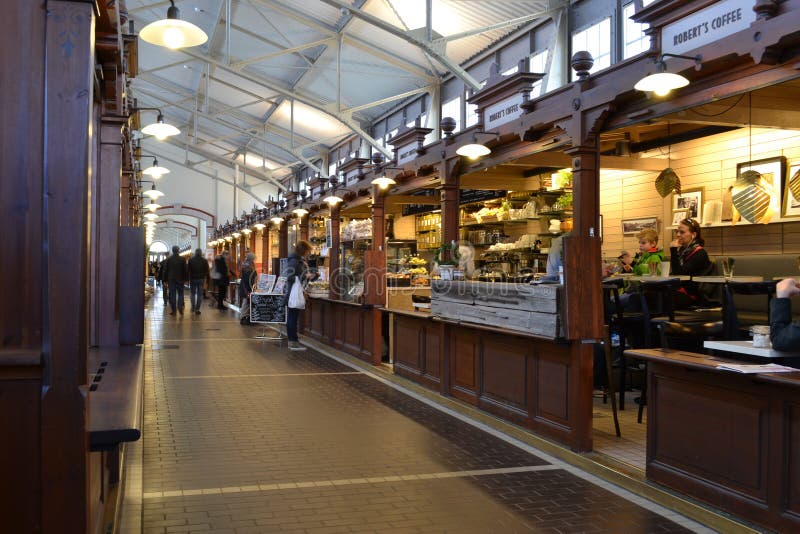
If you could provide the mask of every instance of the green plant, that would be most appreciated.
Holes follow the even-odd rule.
[[[434,250],[434,262],[440,265],[458,265],[460,259],[460,255],[458,249],[458,245],[454,242],[450,244],[443,244]]]

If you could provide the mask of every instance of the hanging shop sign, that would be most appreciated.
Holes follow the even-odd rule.
[[[663,27],[661,39],[662,47],[662,53],[683,54],[745,29],[756,19],[752,0],[723,0],[692,14],[680,20]]]
[[[490,131],[521,116],[524,110],[521,106],[523,99],[522,93],[516,93],[501,101],[486,107],[483,113],[484,119],[484,130]]]
[[[433,204],[403,204],[401,211],[402,215],[405,216],[430,212],[440,209],[440,206]],[[411,193],[412,196],[433,196],[437,194],[437,190],[433,189],[423,189]]]
[[[479,190],[463,189],[459,191],[459,204],[466,204],[475,202],[484,201],[506,197],[508,191],[502,190]]]

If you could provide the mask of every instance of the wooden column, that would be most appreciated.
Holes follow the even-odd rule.
[[[269,245],[270,247],[269,238],[269,229],[270,228],[266,227],[260,230],[262,239],[262,273],[269,273]]]
[[[448,161],[443,161],[440,165],[440,178],[442,183],[441,198],[442,220],[442,243],[447,244],[458,240],[459,214],[459,196],[460,158]]]
[[[44,368],[41,398],[41,426],[43,483],[41,496],[43,508],[41,523],[43,532],[84,532],[88,530],[87,508],[88,454],[87,440],[88,414],[86,399],[88,344],[88,308],[87,301],[88,269],[88,224],[90,180],[89,149],[92,143],[92,103],[94,72],[94,5],[80,2],[47,1],[47,9],[49,13],[45,37],[46,47],[45,115],[44,144],[44,195],[47,199],[43,212],[46,277],[41,280],[32,280],[42,292],[46,343],[42,349]]]
[[[330,207],[331,231],[331,246],[329,250],[330,286],[330,298],[339,300],[341,293],[339,282],[340,256],[340,209],[338,204]]]
[[[365,284],[364,303],[381,306],[385,305],[385,283],[386,263],[385,240],[385,194],[377,186],[373,186],[372,196],[373,200],[372,211],[372,246],[366,257],[364,278]],[[376,329],[379,337],[381,329]]]
[[[256,232],[251,232],[249,236],[248,237],[249,243],[248,247],[251,252],[255,253],[256,247]]]
[[[115,346],[119,344],[119,308],[117,300],[120,211],[120,198],[121,194],[123,143],[122,131],[127,118],[119,116],[103,116],[100,121],[99,138],[99,164],[93,177],[91,226],[92,236],[92,283],[91,290],[92,302],[90,314],[90,344],[96,346]],[[130,193],[125,189],[125,196]]]
[[[309,227],[310,219],[309,215],[305,215],[298,220],[299,233],[299,239],[302,240],[308,241],[309,237]]]
[[[281,224],[279,228],[279,258],[287,258],[289,253],[288,244],[288,221],[284,219]]]

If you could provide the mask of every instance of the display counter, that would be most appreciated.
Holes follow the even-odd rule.
[[[414,300],[426,300],[430,301],[431,295],[431,287],[387,287],[386,309],[389,310],[412,312],[418,311],[414,306]]]
[[[374,306],[342,301],[323,297],[311,297],[306,300],[306,308],[303,314],[302,327],[304,334],[370,363],[380,363],[380,312]]]
[[[591,370],[584,362],[591,364],[591,345],[560,340],[560,285],[541,290],[527,286],[516,291],[513,284],[495,284],[434,281],[432,289],[432,315],[399,310],[390,311],[390,349],[395,373],[442,394],[456,398],[565,444],[578,452],[591,450],[591,387],[584,382],[591,381]],[[486,285],[505,286],[495,302],[499,311],[503,305],[506,312],[492,311],[481,319],[473,312],[488,307]],[[436,306],[437,300],[442,303],[474,307],[469,313],[457,313],[469,320],[446,318]],[[512,306],[511,314],[525,319],[526,332],[520,329],[523,323],[500,318],[499,314],[508,312]],[[532,313],[543,315],[535,320]],[[441,300],[445,294],[450,300]]]
[[[776,531],[787,532],[800,530],[800,372],[784,373],[745,374],[717,369],[721,363],[743,363],[738,361],[668,349],[626,350],[626,356],[648,360],[648,399],[647,458],[646,472],[648,479],[704,501],[745,519],[758,523]]]

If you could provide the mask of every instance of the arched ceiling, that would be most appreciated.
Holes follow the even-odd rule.
[[[459,66],[519,26],[548,15],[562,0],[431,0],[432,28],[426,28],[426,0],[177,0],[182,18],[200,26],[210,37],[203,46],[174,51],[139,41],[139,72],[132,82],[131,92],[139,107],[159,107],[169,123],[179,126],[181,134],[165,141],[147,143],[147,151],[184,152],[189,167],[205,162],[229,166],[248,153],[248,176],[275,184],[297,167],[312,164],[338,142],[355,132],[374,145],[367,132],[370,123],[406,99],[431,90],[451,71],[473,87],[476,82]],[[164,18],[170,2],[160,0],[126,0],[127,12],[137,31],[150,22]],[[142,124],[154,121],[155,113],[143,111]]]

